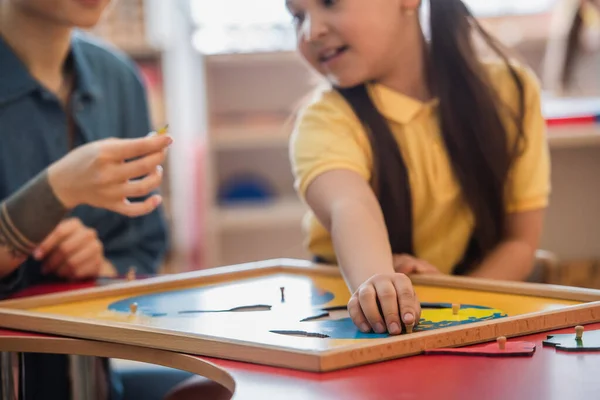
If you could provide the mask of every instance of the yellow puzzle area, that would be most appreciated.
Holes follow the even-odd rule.
[[[303,274],[278,272],[234,281],[228,280],[215,284],[205,285],[183,281],[178,288],[167,291],[149,291],[139,287],[130,293],[53,306],[40,307],[32,311],[153,328],[166,332],[205,337],[225,338],[236,341],[286,347],[301,350],[326,350],[368,339],[382,340],[387,335],[361,334],[342,311],[350,296],[342,277],[320,275],[315,273]],[[450,324],[476,322],[494,318],[555,309],[579,303],[576,302],[509,294],[503,294],[473,290],[422,286],[415,286],[420,302],[438,304],[438,308],[424,308],[416,331],[442,328]],[[305,318],[318,317],[322,311],[331,308],[341,309],[341,314],[303,322]],[[452,310],[451,304],[461,305],[460,310]],[[314,336],[298,337],[306,333]]]

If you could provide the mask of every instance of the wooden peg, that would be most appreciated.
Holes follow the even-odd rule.
[[[584,332],[584,327],[580,325],[579,325],[575,327],[576,337],[577,340],[582,340],[583,330]]]
[[[460,304],[453,303],[452,306],[452,311],[453,315],[458,315],[460,308]]]
[[[505,350],[506,346],[506,344],[507,338],[503,336],[499,337],[497,339],[498,346],[500,350]]]
[[[413,332],[414,327],[414,323],[412,324],[406,324],[405,326],[407,335],[408,334],[409,334]]]
[[[136,313],[138,308],[138,304],[134,302],[130,304],[130,311],[133,315],[134,314]]]

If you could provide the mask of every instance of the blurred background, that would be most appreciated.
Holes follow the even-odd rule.
[[[287,142],[292,114],[318,81],[294,53],[295,35],[283,0],[117,0],[112,10],[92,32],[127,53],[137,61],[147,85],[154,127],[159,127],[168,122],[176,140],[170,152],[164,189],[173,245],[162,272],[169,273],[281,257],[308,258],[303,246],[302,221],[305,209],[294,193],[288,158]],[[548,139],[552,154],[552,179],[553,193],[541,248],[546,250],[542,280],[547,282],[600,288],[600,160],[600,128],[595,116],[600,114],[600,19],[596,8],[577,0],[467,0],[468,4],[484,25],[536,72],[544,88],[543,108],[548,122]],[[564,60],[575,54],[576,62],[566,66]]]

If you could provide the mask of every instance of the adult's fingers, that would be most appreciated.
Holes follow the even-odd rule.
[[[124,182],[133,179],[145,176],[155,171],[156,167],[161,165],[164,161],[166,156],[164,151],[160,151],[145,156],[132,161],[126,162],[118,166],[114,174],[114,182]]]
[[[110,207],[111,210],[126,216],[132,217],[136,217],[148,214],[156,209],[162,202],[162,197],[159,195],[152,195],[143,201],[135,202],[131,202],[124,200]]]
[[[60,277],[71,280],[80,280],[82,279],[96,277],[98,273],[101,263],[102,258],[97,256],[89,258],[82,263],[75,265],[69,262],[62,264],[56,273]]]
[[[388,332],[393,335],[400,334],[402,332],[400,321],[397,295],[395,287],[391,280],[389,279],[384,279],[375,281],[374,284],[381,309],[387,328]]]
[[[368,322],[375,332],[380,333],[384,333],[386,330],[383,319],[379,310],[377,300],[377,294],[374,285],[365,285],[358,290],[358,298],[363,312]]]
[[[101,259],[103,254],[103,247],[99,241],[95,241],[88,245],[80,247],[78,250],[68,256],[65,263],[71,266],[76,270],[83,266],[91,260],[97,259]]]
[[[74,254],[78,252],[81,249],[87,247],[94,247],[95,232],[89,229],[79,227],[74,230],[60,242],[44,261],[43,266],[43,273],[50,273],[54,272]]]
[[[124,184],[123,197],[142,197],[147,195],[157,188],[159,188],[162,182],[163,172],[162,167],[158,166],[154,172],[144,178],[129,182]]]
[[[418,320],[420,313],[420,305],[410,280],[406,275],[400,274],[396,274],[393,279],[393,282],[397,293],[400,310],[401,319],[404,325],[414,326]]]
[[[347,305],[349,315],[353,322],[363,333],[367,333],[371,331],[371,327],[366,318],[362,310],[358,297],[353,295]]]
[[[79,228],[80,222],[77,218],[70,218],[61,222],[36,248],[33,253],[34,259],[40,260],[44,258],[56,248],[64,239],[72,234],[72,232]]]
[[[130,139],[117,139],[106,142],[105,145],[114,160],[127,160],[144,156],[145,155],[161,151],[167,148],[173,141],[172,137],[168,135],[154,135],[140,138]]]

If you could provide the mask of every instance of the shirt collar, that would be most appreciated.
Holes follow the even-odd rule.
[[[98,99],[101,95],[100,86],[97,77],[94,73],[90,65],[90,62],[83,50],[81,40],[78,33],[74,33],[72,38],[70,55],[76,75],[77,82],[76,87],[77,92],[82,96],[94,99]]]
[[[0,103],[9,101],[42,88],[38,81],[30,74],[26,66],[17,56],[2,37],[0,36]],[[71,48],[69,57],[74,69],[76,76],[76,91],[80,96],[90,98],[98,98],[100,95],[100,87],[87,59],[82,48],[81,40],[77,34],[73,34],[71,42]]]
[[[402,124],[406,124],[410,122],[424,109],[433,106],[437,103],[437,99],[432,100],[427,102],[423,102],[405,95],[378,83],[369,85],[369,91],[377,108],[386,118]]]

